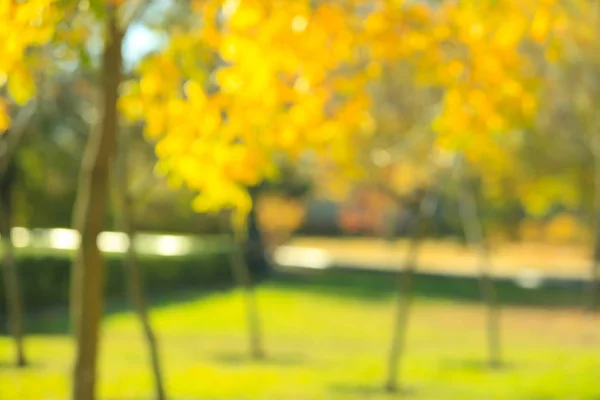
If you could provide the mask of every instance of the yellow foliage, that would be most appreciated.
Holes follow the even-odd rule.
[[[194,4],[194,9],[204,17],[203,30],[177,34],[176,40],[162,52],[150,58],[141,66],[139,84],[131,83],[119,105],[128,119],[144,119],[146,135],[156,141],[157,156],[168,163],[169,174],[179,176],[187,186],[200,192],[193,206],[197,211],[214,211],[224,208],[235,207],[237,222],[242,221],[252,205],[245,188],[273,176],[273,154],[282,153],[296,159],[307,149],[313,149],[350,172],[354,157],[353,134],[373,132],[373,122],[369,116],[370,100],[364,95],[368,81],[378,76],[378,65],[372,64],[365,75],[357,46],[360,36],[357,30],[359,16],[341,5],[325,2],[313,8],[309,1],[209,0]],[[214,70],[214,84],[218,85],[218,92],[208,92],[206,84],[192,78],[190,69],[180,68],[180,61],[189,54],[188,48],[202,42],[207,52],[216,51],[227,63]],[[216,20],[220,9],[224,18],[220,24]]]
[[[560,204],[573,207],[577,205],[580,200],[579,195],[580,195],[575,186],[571,184],[572,180],[569,176],[557,176],[555,177],[547,177],[530,182],[526,181],[522,181],[517,189],[517,194],[528,211],[534,215],[542,215],[554,204]]]
[[[551,17],[550,13],[548,9],[538,8],[535,13],[531,28],[531,35],[534,40],[538,42],[541,42],[545,40],[551,28]]]
[[[5,0],[0,2],[0,78],[0,90],[8,83],[8,92],[11,99],[18,105],[24,105],[35,95],[35,84],[30,70],[29,55],[31,49],[43,45],[51,40],[59,14],[59,7],[54,0],[43,0],[11,1]],[[0,134],[9,128],[10,122],[9,110],[5,106],[0,108]]]
[[[373,1],[371,14],[364,19],[361,41],[369,51],[370,59],[379,61],[384,67],[409,64],[417,72],[411,77],[420,87],[441,89],[443,97],[438,113],[431,121],[431,126],[437,137],[434,146],[440,149],[463,153],[477,171],[483,175],[513,174],[512,154],[520,140],[511,138],[513,132],[530,126],[538,106],[536,89],[540,79],[532,65],[529,53],[519,51],[524,45],[542,47],[552,43],[555,22],[559,14],[548,1],[540,0],[519,1],[509,0],[475,2],[466,0],[454,2],[447,1],[431,6],[409,2]],[[405,38],[400,44],[397,39],[399,35]]]
[[[11,121],[7,108],[8,108],[6,102],[2,99],[0,99],[0,132],[4,132],[5,131],[10,127]]]
[[[157,142],[157,154],[169,167],[169,173],[200,194],[195,203],[195,209],[214,211],[224,207],[235,207],[240,222],[251,205],[245,189],[273,175],[275,153],[298,159],[308,148],[323,161],[356,176],[356,161],[361,150],[356,140],[367,141],[379,127],[372,114],[371,89],[388,66],[401,63],[418,71],[413,77],[421,87],[441,89],[442,99],[440,111],[431,122],[438,148],[463,153],[480,173],[495,175],[511,172],[510,156],[518,141],[511,138],[512,132],[530,126],[538,106],[536,87],[540,79],[527,53],[519,51],[524,45],[533,46],[558,56],[562,47],[556,37],[570,27],[557,3],[543,0],[446,1],[436,5],[390,0],[355,0],[314,2],[307,0],[198,0],[192,3],[194,11],[202,20],[201,28],[175,34],[166,49],[148,59],[140,68],[140,80],[129,87],[119,103],[128,119],[145,121],[145,135]],[[223,62],[205,75],[194,71],[215,52]],[[525,190],[523,196],[532,209],[544,209],[542,194]]]
[[[565,213],[561,213],[552,219],[545,227],[545,232],[546,240],[557,243],[566,243],[584,239],[587,234],[587,229],[579,220],[572,215]]]
[[[8,91],[11,97],[17,105],[22,106],[26,104],[35,94],[36,88],[34,80],[28,71],[23,68],[19,68],[14,70],[13,70],[8,79]]]

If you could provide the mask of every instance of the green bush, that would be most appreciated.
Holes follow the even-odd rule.
[[[148,256],[140,257],[140,265],[143,271],[148,296],[163,292],[186,288],[207,288],[229,284],[232,280],[227,254],[223,252],[208,252],[191,256],[176,256],[168,257]],[[71,265],[71,255],[65,251],[52,254],[19,254],[17,267],[25,306],[27,312],[38,311],[45,308],[68,305]],[[108,255],[106,262],[106,273],[105,290],[107,298],[126,298],[126,272],[120,255]],[[6,313],[6,299],[3,278],[0,273],[0,316]]]

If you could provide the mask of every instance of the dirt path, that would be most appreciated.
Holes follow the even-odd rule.
[[[524,243],[526,244],[507,244],[493,248],[491,252],[494,275],[499,277],[534,276],[538,275],[543,277],[573,279],[586,279],[589,275],[590,258],[585,248],[581,247],[554,246],[546,244]],[[352,267],[383,269],[401,269],[406,254],[407,242],[402,240],[391,243],[376,239],[360,238],[337,239],[333,238],[306,237],[294,239],[287,244],[288,248],[303,249],[318,249],[324,252],[331,263]],[[420,255],[420,269],[426,272],[465,275],[478,274],[476,253],[456,243],[428,241],[423,244]]]

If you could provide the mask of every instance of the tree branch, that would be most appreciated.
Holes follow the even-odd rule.
[[[17,115],[3,139],[0,143],[0,177],[5,175],[11,160],[14,156],[20,142],[28,128],[36,109],[36,101],[32,101],[27,105],[19,110],[21,110]]]
[[[152,2],[141,0],[136,0],[131,2],[131,7],[129,7],[133,10],[128,13],[124,13],[123,27],[123,31],[126,31],[129,27],[131,25],[142,16]]]

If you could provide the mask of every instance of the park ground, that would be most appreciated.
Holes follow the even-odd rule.
[[[572,279],[588,279],[591,262],[591,246],[527,242],[499,242],[492,244],[490,251],[492,274],[498,276],[513,277],[523,273],[533,271],[543,276]],[[288,246],[324,250],[334,263],[349,267],[370,268],[384,270],[391,270],[401,268],[408,250],[408,242],[405,238],[389,241],[373,238],[347,238],[343,239],[322,237],[298,237],[289,242]],[[422,243],[419,258],[420,269],[428,273],[459,275],[477,275],[479,266],[476,249],[470,248],[456,241],[450,240],[429,240]]]
[[[260,284],[257,293],[261,310],[267,360],[253,362],[248,356],[242,293],[233,289],[203,293],[192,292],[156,298],[152,318],[159,335],[169,398],[175,400],[210,399],[334,400],[407,398],[440,400],[461,399],[591,400],[600,398],[600,388],[597,383],[600,366],[600,318],[577,309],[578,294],[559,289],[528,291],[514,287],[501,287],[500,297],[507,303],[502,312],[503,368],[491,371],[484,366],[485,355],[484,316],[482,307],[478,304],[476,284],[454,280],[418,281],[407,341],[407,355],[401,370],[404,392],[390,396],[381,390],[390,342],[394,304],[394,284],[389,275],[347,271],[320,272],[280,276]],[[66,334],[66,312],[60,310],[38,316],[29,322],[29,328],[36,332],[27,339],[27,349],[33,365],[21,370],[10,367],[11,346],[8,337],[0,337],[0,400],[60,400],[68,398],[70,371],[73,353],[72,341]],[[101,400],[146,400],[152,398],[152,386],[144,343],[135,317],[119,301],[109,303],[103,326],[99,391]]]

